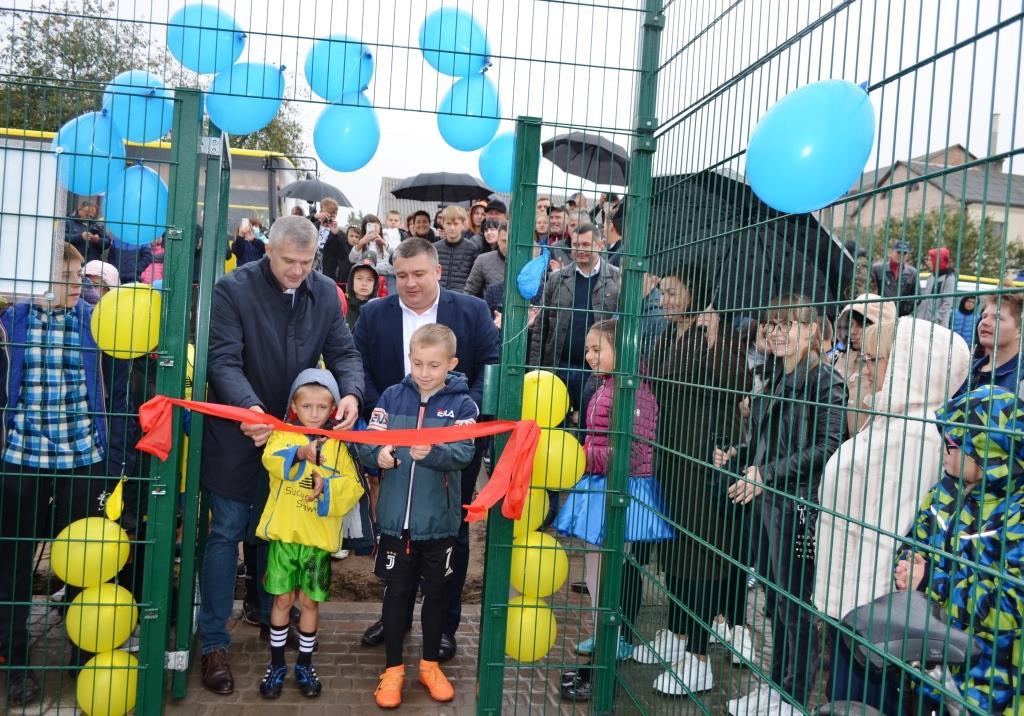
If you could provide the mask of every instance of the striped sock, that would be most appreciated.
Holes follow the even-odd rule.
[[[313,652],[316,642],[316,630],[308,633],[299,629],[299,647],[298,664],[304,666],[311,666]]]
[[[289,625],[281,626],[270,625],[271,664],[275,666],[283,666],[286,664],[285,659],[285,650],[289,629]]]

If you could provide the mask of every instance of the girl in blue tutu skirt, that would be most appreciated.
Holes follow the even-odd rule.
[[[613,395],[617,320],[606,320],[594,324],[586,334],[585,359],[600,384],[587,406],[586,421],[588,432],[584,445],[587,472],[567,494],[553,526],[561,533],[577,537],[592,545],[601,546],[604,540],[607,483],[606,474],[611,461],[610,435]],[[641,382],[637,390],[634,414],[628,490],[631,496],[626,517],[626,538],[637,564],[646,565],[650,558],[652,544],[656,541],[672,539],[672,528],[661,516],[664,512],[660,485],[653,475],[653,443],[656,439],[659,409],[648,382]],[[621,605],[626,626],[633,624],[639,611],[642,574],[630,559],[624,565]],[[585,554],[585,578],[592,606],[597,607],[601,553],[596,551]],[[630,636],[621,633],[619,643],[619,659],[628,659],[633,649]],[[593,651],[595,640],[591,637],[576,645],[577,654],[588,655]]]

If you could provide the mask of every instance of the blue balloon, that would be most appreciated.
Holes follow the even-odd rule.
[[[181,8],[169,18],[167,32],[167,46],[173,56],[185,67],[201,74],[216,73],[234,64],[241,55],[245,45],[245,35],[232,17],[215,6],[203,3],[191,3]]]
[[[446,142],[454,148],[463,151],[474,151],[486,145],[496,134],[500,121],[500,107],[496,88],[489,78],[482,74],[458,80],[444,97],[439,106],[437,120],[440,133]]]
[[[478,73],[488,65],[491,50],[486,34],[470,13],[454,8],[443,8],[433,12],[426,17],[419,34],[419,45],[427,62],[440,73],[457,77],[466,77]]]
[[[223,131],[230,134],[243,135],[260,130],[272,121],[282,104],[285,87],[283,68],[261,63],[238,63],[217,74],[206,96],[206,109],[212,122]]]
[[[87,196],[106,192],[110,183],[125,167],[125,156],[124,141],[106,110],[84,114],[63,125],[51,145],[57,154],[58,175],[62,184],[73,193]]]
[[[485,183],[498,192],[512,192],[515,155],[514,141],[515,137],[513,131],[497,135],[484,149],[480,155],[478,165],[481,176]]]
[[[115,176],[109,187],[105,203],[106,229],[112,233],[119,244],[133,249],[150,243],[166,230],[168,195],[167,185],[154,170],[136,164]]]
[[[364,91],[369,85],[374,68],[373,56],[367,47],[359,41],[344,34],[336,34],[316,42],[307,54],[304,68],[305,76],[313,92],[329,102],[333,102],[344,94]]]
[[[765,203],[779,211],[789,213],[804,213],[817,210],[834,202],[854,185],[862,172],[873,145],[875,125],[873,108],[866,92],[859,86],[845,80],[828,80],[808,85],[790,93],[770,108],[757,124],[749,142],[746,159],[746,174],[752,189]]]
[[[173,119],[173,93],[167,89],[159,77],[143,70],[131,70],[119,74],[106,86],[102,101],[102,105],[119,131],[127,140],[142,143],[159,140],[170,131]]]
[[[315,125],[313,135],[314,146],[319,157],[327,166],[337,171],[349,172],[357,170],[366,165],[375,154],[380,140],[380,128],[375,109],[362,93],[344,94],[340,99],[323,110]]]

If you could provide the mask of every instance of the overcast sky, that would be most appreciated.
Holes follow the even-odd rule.
[[[771,104],[796,87],[830,77],[874,84],[1020,12],[1021,1],[864,0],[831,15],[839,0],[751,0],[731,9],[732,0],[676,0],[670,7],[661,45],[658,121],[669,124],[660,130],[655,173],[687,171],[721,163],[742,172],[742,151],[757,120]],[[417,46],[418,31],[427,13],[442,6],[442,0],[219,0],[249,34],[244,60],[285,64],[289,74],[287,96],[297,101],[309,151],[313,153],[312,130],[323,104],[312,100],[301,69],[313,39],[340,32],[359,38],[371,48],[376,67],[367,95],[378,109],[382,138],[376,155],[361,171],[343,174],[323,168],[322,177],[336,184],[364,211],[376,211],[381,178],[440,170],[477,172],[478,152],[460,152],[443,143],[432,113],[454,81],[429,68]],[[488,74],[498,86],[504,120],[500,131],[512,130],[515,115],[541,116],[545,121],[544,138],[576,125],[597,126],[613,132],[626,132],[633,124],[642,0],[569,3],[551,0],[443,0],[472,13],[487,30],[494,60]],[[1021,148],[1024,114],[1021,98],[1021,21],[870,92],[879,126],[868,169],[961,142],[977,155],[987,154],[992,114],[999,114],[997,152]],[[166,18],[185,3],[175,0],[117,0],[117,18],[149,22],[154,42],[163,42]],[[540,182],[565,190],[594,189],[542,162]],[[729,80],[822,17],[819,27],[737,81]],[[14,7],[28,7],[30,0],[14,0]],[[1020,157],[1012,169],[1023,174]],[[628,146],[628,137],[609,135]]]

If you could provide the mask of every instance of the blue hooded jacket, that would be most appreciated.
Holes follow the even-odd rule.
[[[936,415],[943,424],[944,435],[983,470],[983,480],[967,492],[961,479],[946,474],[925,499],[910,535],[926,547],[924,554],[929,576],[920,588],[949,614],[951,624],[973,635],[973,650],[964,668],[952,668],[954,679],[967,703],[986,713],[1024,713],[1024,685],[1021,681],[1021,660],[1024,656],[1024,458],[1024,403],[1016,395],[998,387],[981,387],[951,402]]]

